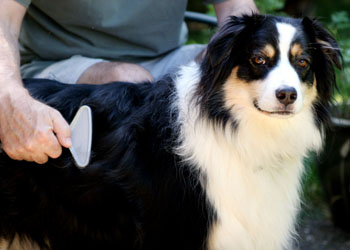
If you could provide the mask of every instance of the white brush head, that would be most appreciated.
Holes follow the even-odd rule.
[[[80,168],[85,168],[89,163],[91,151],[92,133],[92,115],[91,108],[85,105],[80,107],[78,111],[70,125],[71,129],[71,134],[72,146],[70,147],[70,151],[72,155],[76,165]]]

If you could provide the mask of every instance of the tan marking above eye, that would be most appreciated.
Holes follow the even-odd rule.
[[[290,52],[293,57],[297,57],[297,56],[302,54],[304,50],[302,48],[301,44],[297,43],[293,43],[295,44],[292,44]]]
[[[264,53],[267,57],[272,58],[274,57],[276,52],[274,48],[271,44],[268,44],[263,48],[262,53]]]

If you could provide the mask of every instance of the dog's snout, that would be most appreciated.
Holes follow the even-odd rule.
[[[297,92],[295,88],[291,87],[284,87],[286,88],[281,88],[276,90],[276,97],[279,101],[281,103],[285,105],[286,106],[290,104],[292,104],[296,101],[297,97]]]

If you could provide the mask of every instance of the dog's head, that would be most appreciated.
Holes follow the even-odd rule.
[[[341,68],[341,55],[338,47],[333,37],[316,21],[308,18],[298,19],[258,15],[240,17],[232,17],[213,38],[208,46],[207,51],[201,66],[201,81],[198,95],[202,111],[215,120],[228,121],[232,116],[232,111],[239,110],[273,118],[291,118],[301,113],[305,110],[311,110],[315,115],[316,121],[323,122],[326,118],[326,108],[330,100],[335,82],[334,65]]]

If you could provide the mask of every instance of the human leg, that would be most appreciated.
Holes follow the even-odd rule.
[[[115,81],[124,81],[135,82],[150,81],[154,79],[160,79],[163,75],[175,73],[181,65],[184,65],[196,59],[196,58],[204,49],[206,45],[185,45],[165,55],[155,59],[142,62],[138,64],[134,64],[121,62],[111,62],[101,59],[84,57],[79,55],[57,62],[38,61],[22,66],[22,74],[26,77],[46,78],[66,83],[92,83],[96,84],[101,83],[105,83]]]
[[[136,64],[127,63],[119,62],[100,62],[91,66],[83,72],[77,81],[77,83],[83,83],[94,84],[111,82],[116,81],[133,82],[137,83],[147,81],[152,81],[154,80],[151,74],[147,70],[140,66]]]
[[[33,76],[33,77],[38,78],[45,78],[59,81],[65,83],[75,84],[83,73],[84,72],[93,65],[106,61],[102,59],[84,57],[79,55],[77,55],[70,58],[56,62],[52,63],[52,64]]]
[[[102,59],[90,58],[78,55],[61,61],[55,62],[36,61],[22,67],[22,72],[25,77],[45,78],[59,81],[64,83],[68,83],[72,84],[76,83],[99,84],[116,81],[140,82],[145,81],[152,81],[153,79],[150,73],[142,67],[136,64],[121,62],[110,62]]]

